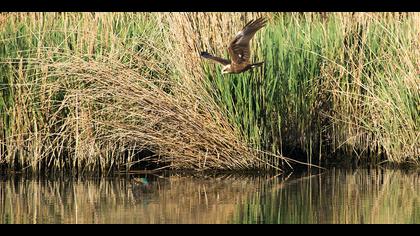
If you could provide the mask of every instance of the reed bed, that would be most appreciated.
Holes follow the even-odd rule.
[[[64,13],[1,13],[0,18],[0,131],[0,165],[8,169],[37,171],[109,172],[116,169],[127,171],[140,162],[148,162],[174,169],[281,169],[294,150],[301,150],[309,163],[321,164],[333,158],[347,158],[419,164],[420,148],[419,88],[420,56],[419,43],[420,15],[416,13],[327,13]],[[227,56],[226,47],[235,33],[241,29],[247,21],[263,15],[269,19],[268,25],[257,34],[252,42],[253,61],[266,61],[264,68],[238,75],[222,76],[218,65],[202,60],[199,56],[200,50]],[[152,153],[144,156],[145,151]]]
[[[9,57],[3,57],[2,70],[7,72],[2,84],[5,101],[2,106],[6,133],[2,138],[2,161],[14,169],[47,170],[59,170],[68,169],[77,173],[100,171],[104,173],[117,169],[126,171],[139,162],[151,162],[160,167],[203,170],[210,169],[244,169],[255,168],[259,162],[254,157],[254,151],[237,137],[233,128],[223,116],[204,90],[199,87],[194,88],[173,65],[176,59],[165,45],[162,32],[167,26],[154,27],[163,23],[150,14],[82,14],[19,14],[6,27],[6,32],[13,32],[7,28],[20,28],[19,35],[3,39],[3,53]],[[31,19],[39,16],[45,24],[37,24],[40,20]],[[146,156],[139,155],[145,151],[152,154]]]
[[[419,78],[420,67],[419,56],[420,15],[416,13],[395,14],[391,13],[279,13],[260,14],[220,13],[188,13],[172,15],[173,31],[183,30],[176,35],[181,44],[192,45],[215,54],[227,56],[226,49],[231,38],[248,21],[262,15],[269,18],[269,24],[257,34],[252,43],[254,53],[252,61],[266,61],[264,69],[238,75],[222,76],[218,66],[205,62],[202,67],[209,79],[210,90],[221,107],[224,107],[231,122],[237,125],[248,142],[262,150],[278,154],[304,153],[307,162],[321,163],[333,157],[340,159],[366,160],[375,162],[410,163],[418,164],[420,155]],[[278,165],[279,159],[272,160],[267,156],[269,162]]]

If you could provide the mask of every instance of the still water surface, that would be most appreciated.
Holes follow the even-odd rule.
[[[245,176],[241,175],[193,176],[172,175],[161,177],[152,175],[120,178],[74,180],[68,179],[32,180],[21,178],[1,178],[0,183],[0,224],[19,223],[420,223],[420,173],[415,171],[380,169],[348,170],[332,169],[324,172],[310,175],[305,173],[275,176]]]

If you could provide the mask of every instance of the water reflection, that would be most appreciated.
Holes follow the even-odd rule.
[[[134,181],[132,178],[120,178],[88,180],[41,180],[9,179],[0,181],[0,223],[420,223],[420,182],[419,173],[396,170],[336,170],[332,169],[321,174],[299,176],[295,174],[288,176],[202,176],[198,177],[173,175],[162,178],[154,176],[141,176]]]

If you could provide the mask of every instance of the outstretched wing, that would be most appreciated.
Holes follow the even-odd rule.
[[[246,24],[242,30],[235,37],[230,44],[228,51],[231,58],[234,63],[239,64],[246,62],[249,62],[250,56],[250,45],[249,43],[251,39],[255,34],[258,30],[265,26],[267,21],[265,18],[259,18],[255,20],[252,20]]]
[[[224,65],[227,65],[231,63],[230,60],[225,59],[215,56],[212,55],[207,52],[201,52],[200,55],[205,58],[212,60],[213,60],[220,63]]]

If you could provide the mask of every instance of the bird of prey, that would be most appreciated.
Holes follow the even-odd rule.
[[[224,65],[222,69],[222,74],[231,73],[238,74],[257,67],[262,66],[264,62],[250,63],[250,41],[257,31],[265,26],[267,21],[265,18],[258,18],[247,23],[241,31],[236,34],[235,38],[231,42],[228,48],[228,52],[231,60],[226,59],[222,58],[212,55],[207,52],[201,52],[201,56],[205,58],[213,60]]]

